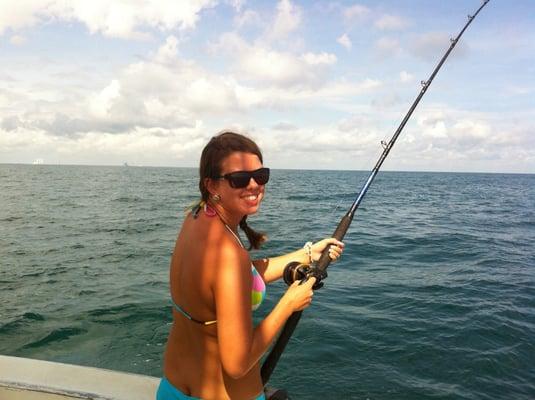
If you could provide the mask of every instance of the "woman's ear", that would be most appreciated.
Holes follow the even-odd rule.
[[[213,179],[207,178],[204,179],[204,184],[209,193],[213,196],[214,195],[218,193],[219,185],[219,181]]]

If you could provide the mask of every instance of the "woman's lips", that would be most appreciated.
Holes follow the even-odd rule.
[[[243,196],[242,197],[249,206],[255,206],[257,205],[260,198],[260,194],[251,194]]]

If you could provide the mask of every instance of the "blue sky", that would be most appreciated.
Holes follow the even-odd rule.
[[[41,158],[45,163],[171,166],[196,166],[202,147],[213,134],[229,128],[256,138],[264,151],[266,164],[275,168],[348,169],[371,170],[381,151],[380,140],[389,140],[420,89],[420,80],[425,80],[467,19],[482,3],[478,0],[319,1],[171,0],[148,1],[0,0],[0,162],[29,163]],[[423,99],[383,167],[392,170],[511,172],[535,173],[535,2],[528,0],[491,0],[466,32]]]

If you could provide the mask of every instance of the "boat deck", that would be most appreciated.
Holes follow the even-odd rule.
[[[30,359],[0,355],[0,400],[55,400],[78,399],[105,400],[154,400],[159,379],[152,377],[103,369]]]

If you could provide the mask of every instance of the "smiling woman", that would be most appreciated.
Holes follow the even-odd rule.
[[[161,381],[157,395],[157,400],[202,398],[207,399],[266,399],[260,373],[259,361],[291,314],[307,307],[312,301],[314,278],[302,285],[294,284],[285,293],[271,312],[254,328],[250,311],[258,308],[265,296],[266,284],[281,278],[285,266],[290,260],[308,262],[318,259],[323,249],[330,244],[335,244],[331,257],[336,260],[342,252],[342,243],[334,239],[326,239],[283,256],[252,261],[238,233],[238,226],[244,231],[252,248],[258,248],[267,238],[247,225],[247,216],[258,212],[269,178],[269,169],[263,166],[263,156],[257,145],[250,138],[231,132],[225,132],[211,139],[201,154],[199,184],[201,199],[187,216],[177,239],[170,266],[170,289],[174,308],[173,321],[164,356],[164,377]]]

